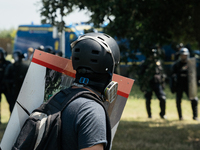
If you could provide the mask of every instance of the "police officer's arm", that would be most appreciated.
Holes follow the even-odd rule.
[[[82,149],[80,150],[104,150],[104,148],[103,144],[98,144],[91,147]]]
[[[4,79],[3,80],[6,85],[7,86],[11,86],[9,85],[13,84],[14,80],[13,79],[13,64],[10,63],[10,65],[9,63],[5,69],[4,75]]]
[[[173,82],[174,85],[177,80],[177,63],[174,63],[171,68],[171,73],[170,74],[171,78],[170,76],[172,82]],[[172,86],[174,86],[173,84]]]

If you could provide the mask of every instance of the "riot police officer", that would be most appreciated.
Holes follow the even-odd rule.
[[[155,92],[156,95],[160,102],[160,107],[161,111],[160,114],[159,114],[162,119],[167,119],[166,114],[165,116],[166,102],[166,96],[163,90],[164,89],[164,85],[165,75],[162,67],[161,62],[158,58],[159,58],[157,49],[153,48],[154,49],[151,49],[150,55],[147,55],[147,57],[140,67],[139,76],[140,88],[145,94],[146,104],[146,108],[148,116],[148,118],[152,118],[151,107],[151,101],[153,92]]]
[[[21,50],[16,50],[13,54],[13,58],[15,62],[14,63],[9,65],[7,70],[6,73],[7,82],[8,81],[10,82],[8,83],[11,90],[12,99],[11,106],[11,111],[13,108],[19,93],[24,79],[29,66],[28,64],[23,62],[22,60],[24,57],[24,55]]]
[[[1,94],[3,93],[5,96],[10,106],[11,101],[10,103],[11,100],[9,92],[10,88],[9,90],[8,87],[5,83],[5,71],[8,65],[12,63],[11,62],[5,59],[6,55],[6,53],[4,49],[0,47],[0,94]],[[0,96],[0,102],[1,100],[1,95]]]
[[[172,80],[174,81],[175,89],[174,87],[174,92],[176,92],[176,105],[178,113],[179,119],[179,120],[183,120],[181,105],[181,101],[183,92],[185,92],[189,99],[189,90],[188,74],[189,64],[188,66],[188,61],[190,54],[188,49],[186,48],[182,48],[180,51],[180,59],[173,64],[172,69]],[[191,101],[192,108],[193,114],[193,118],[194,120],[198,120],[198,99],[197,97],[193,99],[190,99]]]
[[[54,51],[52,46],[45,46],[44,48],[44,52],[50,53],[51,54],[55,54],[55,51]]]
[[[43,51],[44,50],[44,46],[42,45],[41,45],[36,49],[39,50]]]
[[[57,51],[55,55],[62,57],[63,55],[62,51],[58,51],[58,53]]]
[[[27,56],[25,58],[25,64],[26,62],[29,66],[30,64],[31,63],[34,52],[34,48],[33,47],[29,47],[27,50]]]

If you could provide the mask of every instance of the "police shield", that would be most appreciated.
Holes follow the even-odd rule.
[[[198,98],[197,97],[197,84],[196,69],[196,60],[195,58],[192,58],[188,59],[188,84],[189,88],[188,86],[189,92],[189,98],[190,100]]]
[[[74,80],[76,71],[73,69],[71,60],[60,57],[47,53],[37,50],[35,50],[32,60],[27,73],[20,92],[15,105],[5,132],[1,141],[0,149],[5,150],[10,150],[14,143],[25,121],[28,117],[27,110],[30,114],[35,108],[37,108],[44,102],[50,98],[54,94],[62,89],[67,88],[71,85]],[[112,141],[115,134],[123,111],[130,93],[134,80],[115,74],[113,76],[113,81],[119,82],[118,83],[117,98],[111,103],[106,101],[104,104],[110,118],[111,125],[112,131]]]

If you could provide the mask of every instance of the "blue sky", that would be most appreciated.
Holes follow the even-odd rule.
[[[20,25],[25,24],[32,24],[30,23],[36,24],[40,24],[40,19],[41,21],[40,14],[39,10],[41,6],[42,5],[36,5],[39,0],[0,0],[0,30],[3,29],[9,29],[13,27],[16,28]],[[74,23],[78,23],[89,20],[89,16],[83,11],[79,12],[80,11],[75,11],[75,12],[66,17],[65,21],[67,24]]]

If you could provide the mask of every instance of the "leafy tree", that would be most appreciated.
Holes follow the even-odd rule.
[[[63,22],[63,17],[66,16],[73,11],[74,2],[73,4],[71,1],[72,0],[42,0],[43,7],[40,9],[41,13],[41,16],[43,16],[42,23],[49,23],[53,25],[56,25],[59,29],[59,31],[63,31],[62,30],[65,24],[64,20]],[[60,20],[58,19],[60,16]]]
[[[43,6],[41,10],[41,15],[44,17],[43,22],[59,25],[62,29],[64,22],[61,17],[61,22],[56,20],[59,14],[62,16],[66,16],[73,11],[77,7],[81,10],[85,9],[91,12],[91,21],[97,26],[102,25],[104,21],[109,21],[109,25],[105,28],[105,32],[120,39],[127,39],[129,42],[129,49],[125,51],[132,55],[134,49],[135,50],[140,49],[144,54],[148,53],[150,47],[156,44],[159,45],[168,44],[174,42],[197,43],[200,48],[200,8],[200,1],[196,0],[130,0],[95,0],[91,1],[87,0],[42,0]]]
[[[16,34],[16,30],[13,28],[9,28],[11,29],[0,29],[0,47],[2,47],[9,53],[13,52],[11,50],[13,46],[14,42],[14,39]],[[7,49],[7,45],[10,44],[11,46],[11,48]]]
[[[9,28],[11,29],[3,29],[1,30],[0,28],[0,38],[10,38],[14,39],[16,31],[14,28]]]

